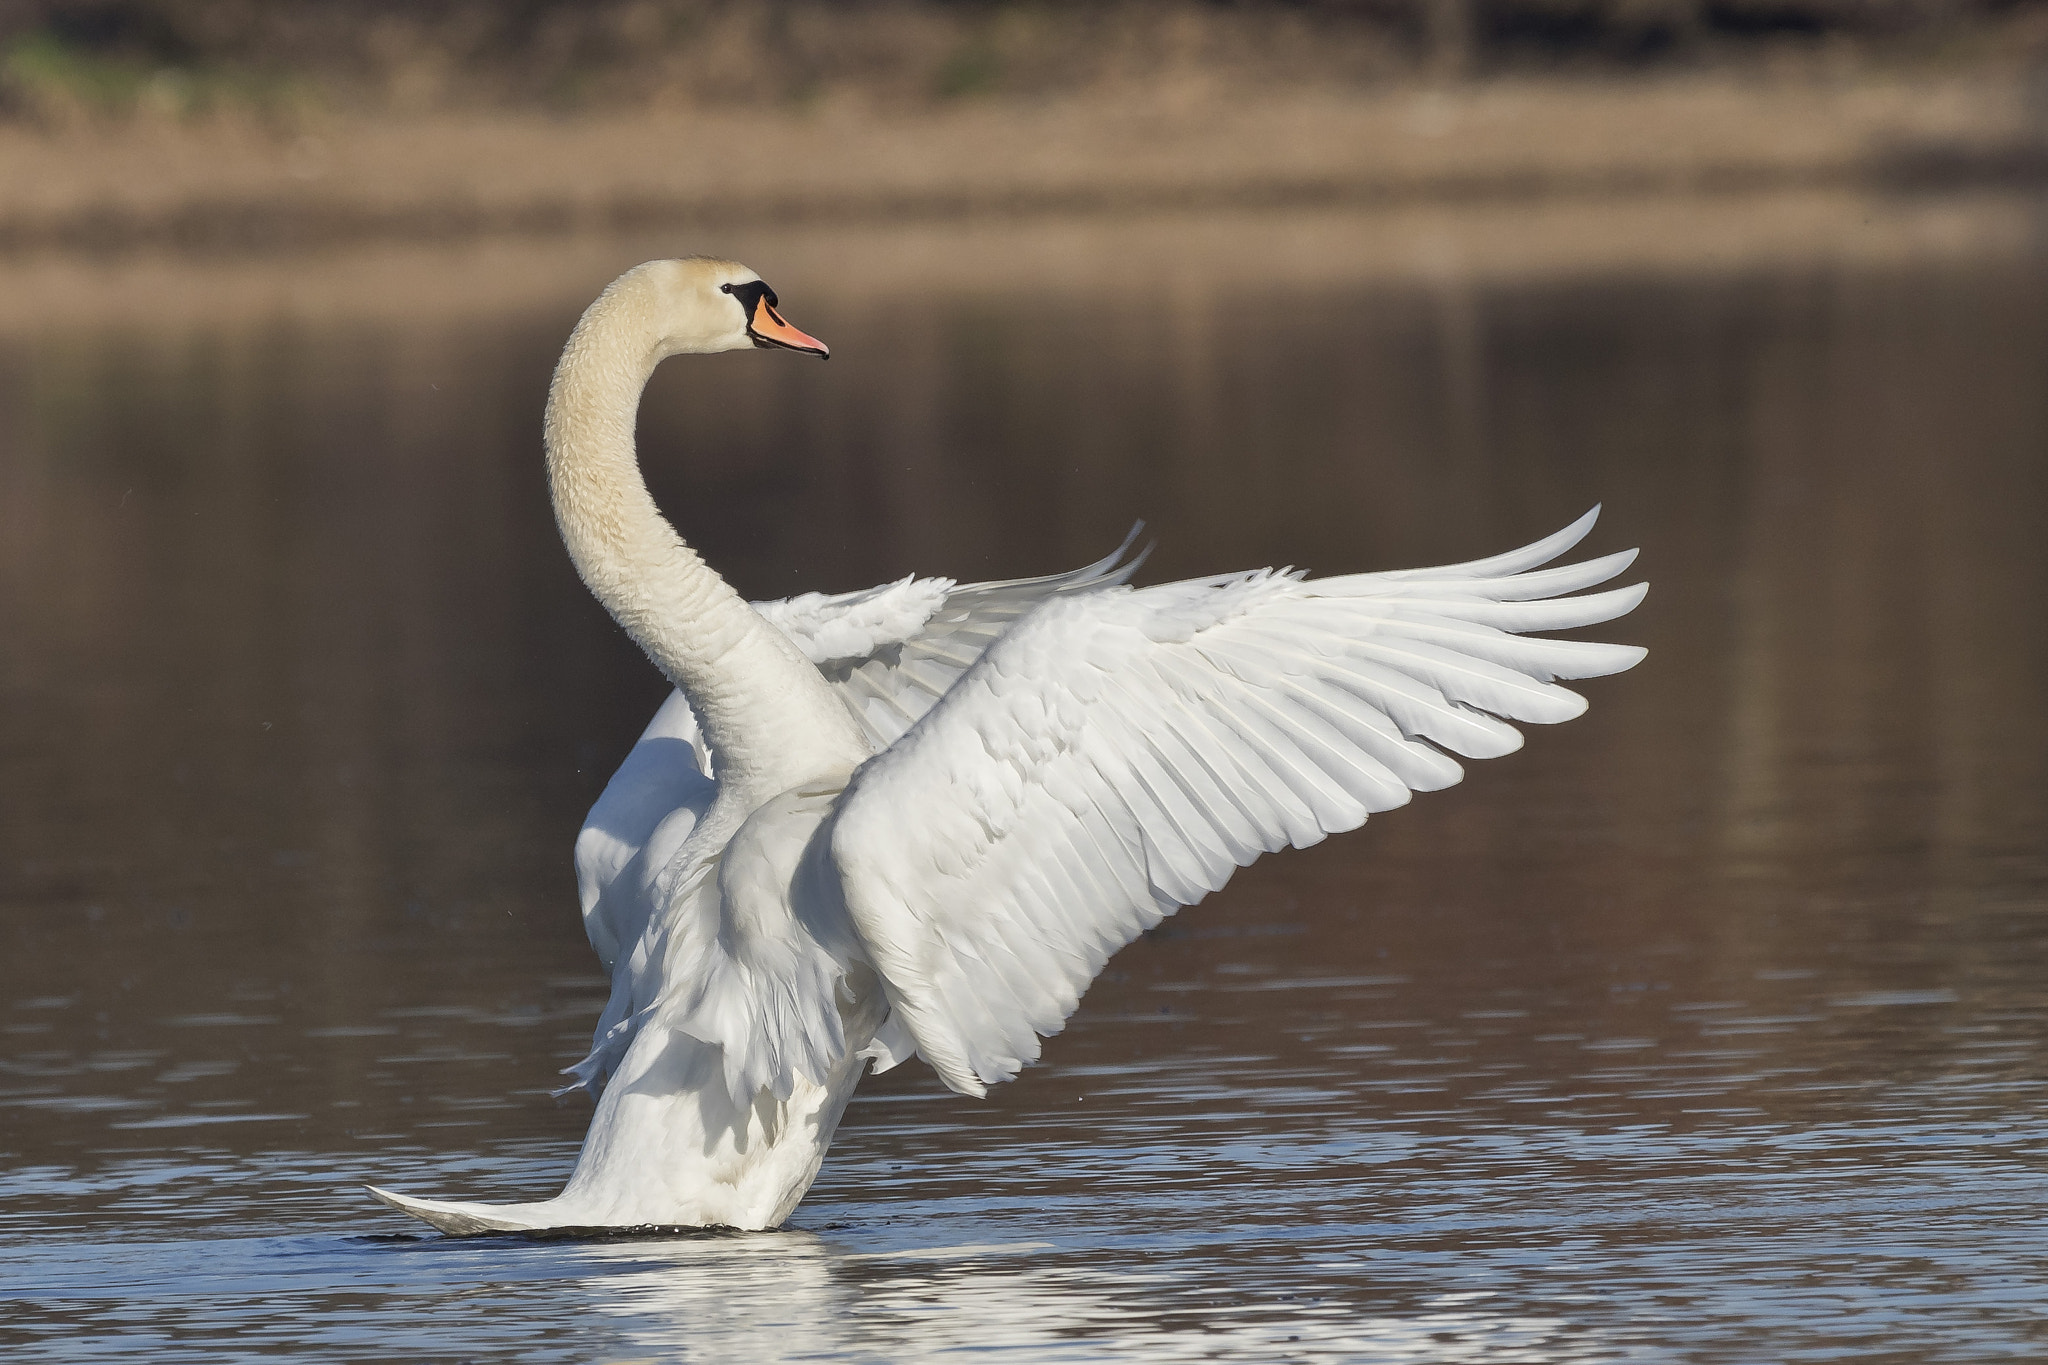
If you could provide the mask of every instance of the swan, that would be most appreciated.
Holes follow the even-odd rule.
[[[744,265],[703,257],[649,262],[623,274],[581,315],[554,373],[544,419],[546,464],[559,530],[583,582],[675,687],[595,804],[574,848],[586,933],[613,983],[588,1056],[568,1072],[597,1102],[576,1166],[560,1195],[541,1202],[494,1204],[422,1199],[370,1186],[373,1196],[450,1234],[634,1227],[774,1228],[788,1218],[813,1181],[859,1077],[919,1056],[953,1091],[977,1097],[1036,1059],[1113,952],[1266,851],[1306,846],[1463,777],[1459,761],[1516,751],[1522,723],[1564,722],[1587,703],[1552,681],[1617,673],[1642,659],[1642,648],[1526,635],[1605,622],[1634,609],[1647,585],[1583,592],[1622,573],[1634,550],[1547,568],[1589,532],[1600,509],[1524,549],[1449,567],[1320,578],[1270,568],[1134,589],[1126,550],[1063,576],[971,584],[917,576],[859,592],[750,604],[700,559],[656,508],[639,472],[633,432],[642,387],[665,357],[757,347],[828,358],[828,347],[784,320],[776,292]]]

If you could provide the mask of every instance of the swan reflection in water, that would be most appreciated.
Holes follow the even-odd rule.
[[[957,1093],[979,1096],[1035,1059],[1114,952],[1179,907],[1198,901],[1263,852],[1306,846],[1463,778],[1459,762],[1518,750],[1521,723],[1558,723],[1583,713],[1585,700],[1552,680],[1614,674],[1640,661],[1640,648],[1529,635],[1614,620],[1642,600],[1643,585],[1583,593],[1626,569],[1633,551],[1547,568],[1591,530],[1594,514],[1524,549],[1443,568],[1322,578],[1263,569],[1134,590],[1115,558],[1062,576],[981,585],[914,577],[866,591],[750,605],[690,549],[656,508],[638,469],[634,419],[645,382],[666,356],[760,347],[826,357],[826,345],[790,325],[761,277],[732,261],[653,261],[617,279],[579,320],[552,380],[544,429],[557,525],[583,581],[676,688],[593,809],[575,850],[586,929],[614,987],[575,1087],[602,1093],[574,1173],[556,1199],[499,1206],[373,1194],[448,1233],[640,1226],[774,1228],[808,1191],[859,1077],[917,1056]]]
[[[1027,1354],[1029,1359],[1216,1360],[1270,1361],[1300,1355],[1394,1362],[1518,1361],[1568,1362],[1612,1356],[1612,1344],[1563,1318],[1491,1311],[1486,1293],[1444,1293],[1401,1312],[1376,1313],[1346,1294],[1318,1303],[1303,1294],[1279,1305],[1217,1285],[1176,1311],[1164,1305],[1193,1288],[1167,1271],[1132,1270],[1084,1260],[1045,1242],[907,1248],[881,1253],[847,1253],[816,1233],[782,1232],[650,1242],[594,1243],[578,1250],[591,1307],[630,1348],[662,1353],[684,1348],[711,1360],[883,1359],[913,1362],[984,1350]]]

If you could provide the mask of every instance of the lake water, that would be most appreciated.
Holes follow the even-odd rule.
[[[368,1201],[358,1185],[498,1200],[551,1195],[571,1166],[589,1109],[548,1099],[556,1069],[582,1056],[605,989],[581,935],[567,857],[575,826],[664,688],[578,585],[556,541],[539,468],[538,415],[552,359],[583,301],[617,269],[678,243],[522,247],[494,287],[474,252],[377,263],[16,263],[16,298],[71,280],[0,327],[0,1343],[8,1360],[919,1360],[970,1350],[1029,1360],[1712,1361],[2039,1359],[2048,1336],[2048,258],[2027,246],[1850,257],[1825,246],[1702,267],[1328,269],[1292,227],[1164,221],[1067,252],[1053,229],[925,230],[930,257],[834,254],[830,235],[715,243],[762,269],[832,364],[750,353],[674,362],[650,389],[640,432],[652,484],[675,520],[751,596],[862,586],[914,570],[974,578],[1063,570],[1105,552],[1141,516],[1159,545],[1145,580],[1282,562],[1329,572],[1451,561],[1524,543],[1604,500],[1592,550],[1642,545],[1648,604],[1600,635],[1650,646],[1640,669],[1585,685],[1592,711],[1355,834],[1266,860],[1120,954],[1042,1063],[980,1102],[949,1095],[916,1063],[863,1084],[816,1188],[782,1232],[647,1240],[447,1240]],[[1370,236],[1339,213],[1317,220],[1318,242]]]

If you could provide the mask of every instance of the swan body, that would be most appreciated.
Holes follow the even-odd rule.
[[[808,1190],[860,1075],[919,1056],[955,1091],[978,1096],[1034,1059],[1117,948],[1268,850],[1311,844],[1462,777],[1457,758],[1511,753],[1523,740],[1514,725],[1572,719],[1586,703],[1552,680],[1620,672],[1641,659],[1640,648],[1527,635],[1612,620],[1640,602],[1645,585],[1585,593],[1628,567],[1634,551],[1546,568],[1587,534],[1598,511],[1523,550],[1444,568],[1314,579],[1269,569],[1133,590],[1123,552],[1062,576],[977,584],[914,577],[858,592],[748,604],[689,548],[656,509],[639,474],[632,436],[641,388],[664,357],[756,346],[827,355],[825,345],[789,326],[756,273],[731,262],[694,258],[641,265],[608,287],[575,328],[553,381],[545,424],[548,471],[561,535],[584,582],[675,686],[592,810],[575,846],[579,891],[588,937],[614,983],[588,1058],[569,1070],[597,1104],[575,1172],[555,1199],[502,1206],[372,1194],[448,1233],[643,1226],[776,1227]]]

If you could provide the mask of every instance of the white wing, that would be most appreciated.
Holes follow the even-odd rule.
[[[709,773],[709,753],[692,710],[678,690],[664,702],[591,809],[575,843],[574,859],[585,930],[607,973],[612,971],[620,953],[640,940],[651,909],[653,879],[695,827],[717,792]]]
[[[1197,901],[1262,852],[1310,844],[1463,776],[1451,753],[1484,758],[1514,751],[1523,740],[1508,720],[1550,724],[1581,714],[1585,700],[1549,680],[1617,673],[1644,657],[1639,647],[1522,637],[1518,632],[1586,626],[1625,614],[1643,598],[1644,585],[1561,599],[1622,572],[1633,551],[1539,572],[1591,530],[1598,508],[1564,531],[1515,553],[1444,568],[1310,580],[1265,570],[1135,591],[1119,587],[1049,601],[1001,638],[906,736],[857,771],[836,812],[830,847],[853,923],[918,1051],[957,1092],[980,1094],[1036,1057],[1113,952],[1179,906]]]

